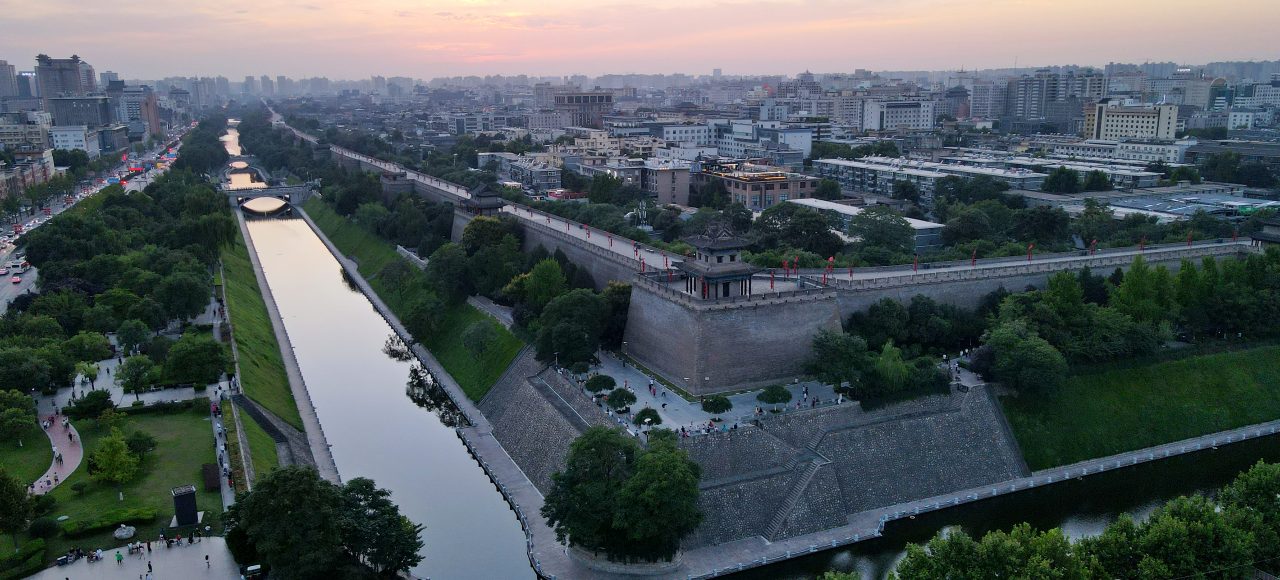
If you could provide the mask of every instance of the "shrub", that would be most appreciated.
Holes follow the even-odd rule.
[[[146,414],[172,414],[187,411],[198,408],[202,400],[198,399],[191,399],[183,401],[164,401],[143,406],[137,407],[129,407],[124,409],[129,415]]]
[[[71,489],[78,495],[83,495],[86,490],[87,490],[88,486],[87,482],[79,481],[71,485]]]
[[[587,380],[584,385],[587,390],[591,392],[596,393],[608,390],[612,390],[616,385],[616,381],[613,377],[606,375],[596,375]]]
[[[0,580],[5,580],[23,578],[30,576],[42,570],[45,566],[44,558],[46,545],[44,539],[37,538],[27,542],[15,553],[0,557]]]
[[[48,517],[41,517],[31,521],[28,531],[29,535],[33,538],[49,539],[53,537],[59,532],[60,528],[56,521]]]
[[[57,499],[49,494],[35,496],[33,500],[33,513],[37,516],[45,515],[53,511],[57,503]]]
[[[586,362],[580,361],[572,364],[569,368],[572,373],[580,375],[585,374],[590,371],[590,365]]]
[[[638,426],[643,426],[647,425],[654,426],[662,424],[662,420],[656,410],[651,408],[646,408],[637,412],[633,420],[634,424]]]
[[[123,508],[102,513],[90,520],[68,520],[62,524],[63,533],[72,538],[80,537],[104,530],[114,529],[121,524],[136,524],[151,523],[158,515],[157,510],[150,508],[139,508],[127,509]]]
[[[620,388],[616,388],[607,395],[607,404],[616,411],[620,411],[628,407],[637,400],[635,395],[626,389]]]
[[[154,437],[143,431],[135,431],[126,438],[126,444],[131,452],[140,457],[155,449],[157,443]]]
[[[715,395],[703,399],[701,406],[703,411],[717,415],[724,413],[732,409],[732,403],[728,398],[722,395]]]

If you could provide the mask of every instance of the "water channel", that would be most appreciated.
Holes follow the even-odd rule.
[[[412,571],[415,576],[439,579],[507,579],[534,578],[526,556],[524,535],[514,514],[453,431],[455,420],[442,393],[423,371],[385,347],[394,333],[363,295],[347,284],[336,260],[303,220],[293,219],[251,219],[247,226],[287,329],[304,379],[343,481],[364,476],[391,492],[402,513],[418,524],[425,524],[423,563]]]
[[[414,380],[414,366],[387,356],[383,347],[392,332],[366,299],[343,281],[340,267],[304,221],[294,219],[249,221],[250,232],[296,351],[301,368],[343,479],[366,476],[392,491],[404,514],[426,526],[424,560],[414,575],[436,578],[532,578],[525,556],[523,536],[512,513],[452,432],[449,413],[436,408],[443,396]],[[1280,437],[1265,437],[1186,456],[1154,462],[891,523],[882,538],[820,553],[732,576],[737,579],[808,579],[829,569],[856,570],[867,579],[884,578],[902,556],[907,542],[923,543],[940,530],[959,527],[975,535],[1027,522],[1041,529],[1060,527],[1072,539],[1095,535],[1124,512],[1141,519],[1168,500],[1183,494],[1212,493],[1258,460],[1280,461]]]

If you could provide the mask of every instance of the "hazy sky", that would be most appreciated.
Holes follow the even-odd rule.
[[[374,74],[422,77],[463,74],[525,73],[529,74],[707,72],[719,66],[727,74],[851,71],[855,69],[920,70],[1002,67],[1047,64],[1101,65],[1108,62],[1250,60],[1280,58],[1280,0],[1239,0],[1219,5],[1195,0],[634,0],[0,0],[0,58],[29,70],[38,52],[61,58],[76,53],[100,70],[114,70],[126,78],[221,74],[236,79],[248,74],[358,78]]]

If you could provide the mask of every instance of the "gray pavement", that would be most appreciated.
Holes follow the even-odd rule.
[[[222,537],[203,537],[199,543],[179,547],[165,548],[163,543],[152,541],[152,553],[129,555],[122,549],[123,561],[118,565],[114,557],[116,550],[103,550],[104,560],[90,564],[85,558],[64,566],[52,566],[30,577],[34,580],[134,580],[147,577],[149,562],[152,570],[151,577],[155,580],[182,579],[240,579],[240,571]]]

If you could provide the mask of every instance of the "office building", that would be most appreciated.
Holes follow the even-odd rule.
[[[159,110],[158,97],[151,87],[143,85],[123,87],[116,99],[117,104],[116,115],[116,121],[126,124],[135,123],[138,129],[131,132],[140,137],[145,135],[162,136],[166,133],[161,123]]]
[[[691,183],[691,165],[687,162],[669,159],[646,159],[641,171],[641,188],[654,197],[659,205],[677,204],[683,206],[688,206]]]
[[[900,130],[930,130],[935,126],[937,101],[925,99],[911,99],[907,100],[869,100],[865,104],[862,128],[869,131]]]
[[[36,146],[42,148],[49,148],[49,131],[51,124],[46,113],[31,112],[27,113],[7,113],[0,116],[0,148],[11,149],[26,145]]]
[[[1142,139],[1161,139],[1172,140],[1176,135],[1178,105],[1125,105],[1114,99],[1104,99],[1085,110],[1084,130],[1085,138],[1110,140],[1131,138]]]
[[[890,196],[893,192],[896,181],[905,181],[913,184],[920,191],[924,205],[930,205],[937,181],[948,176],[970,178],[985,176],[1005,183],[1015,189],[1039,189],[1047,175],[1023,169],[1011,169],[988,165],[964,165],[957,163],[941,163],[872,156],[855,160],[835,159],[822,159],[813,161],[813,169],[822,177],[836,180],[844,190]]]
[[[99,74],[99,86],[104,87],[109,85],[109,84],[120,80],[118,73],[111,71],[105,71]]]
[[[100,138],[97,132],[84,125],[77,125],[73,126],[56,126],[50,129],[50,136],[53,149],[62,150],[78,150],[86,152],[90,159],[97,159],[100,154]]]
[[[105,96],[81,96],[79,97],[54,97],[45,100],[49,105],[48,110],[52,113],[54,125],[85,125],[93,129],[113,123],[114,117],[109,98]]]
[[[703,164],[693,180],[699,185],[716,180],[721,182],[729,194],[731,203],[740,203],[753,211],[761,211],[778,203],[782,203],[792,199],[809,198],[817,188],[820,179],[811,176],[780,170],[776,167],[756,165],[747,163],[724,163],[720,164]]]
[[[568,113],[572,126],[577,126],[601,129],[603,116],[613,111],[613,93],[606,91],[567,91],[554,93],[554,111]]]
[[[472,112],[452,113],[447,115],[445,119],[448,130],[455,135],[472,134],[484,131],[496,131],[507,127],[507,116],[499,114]]]

